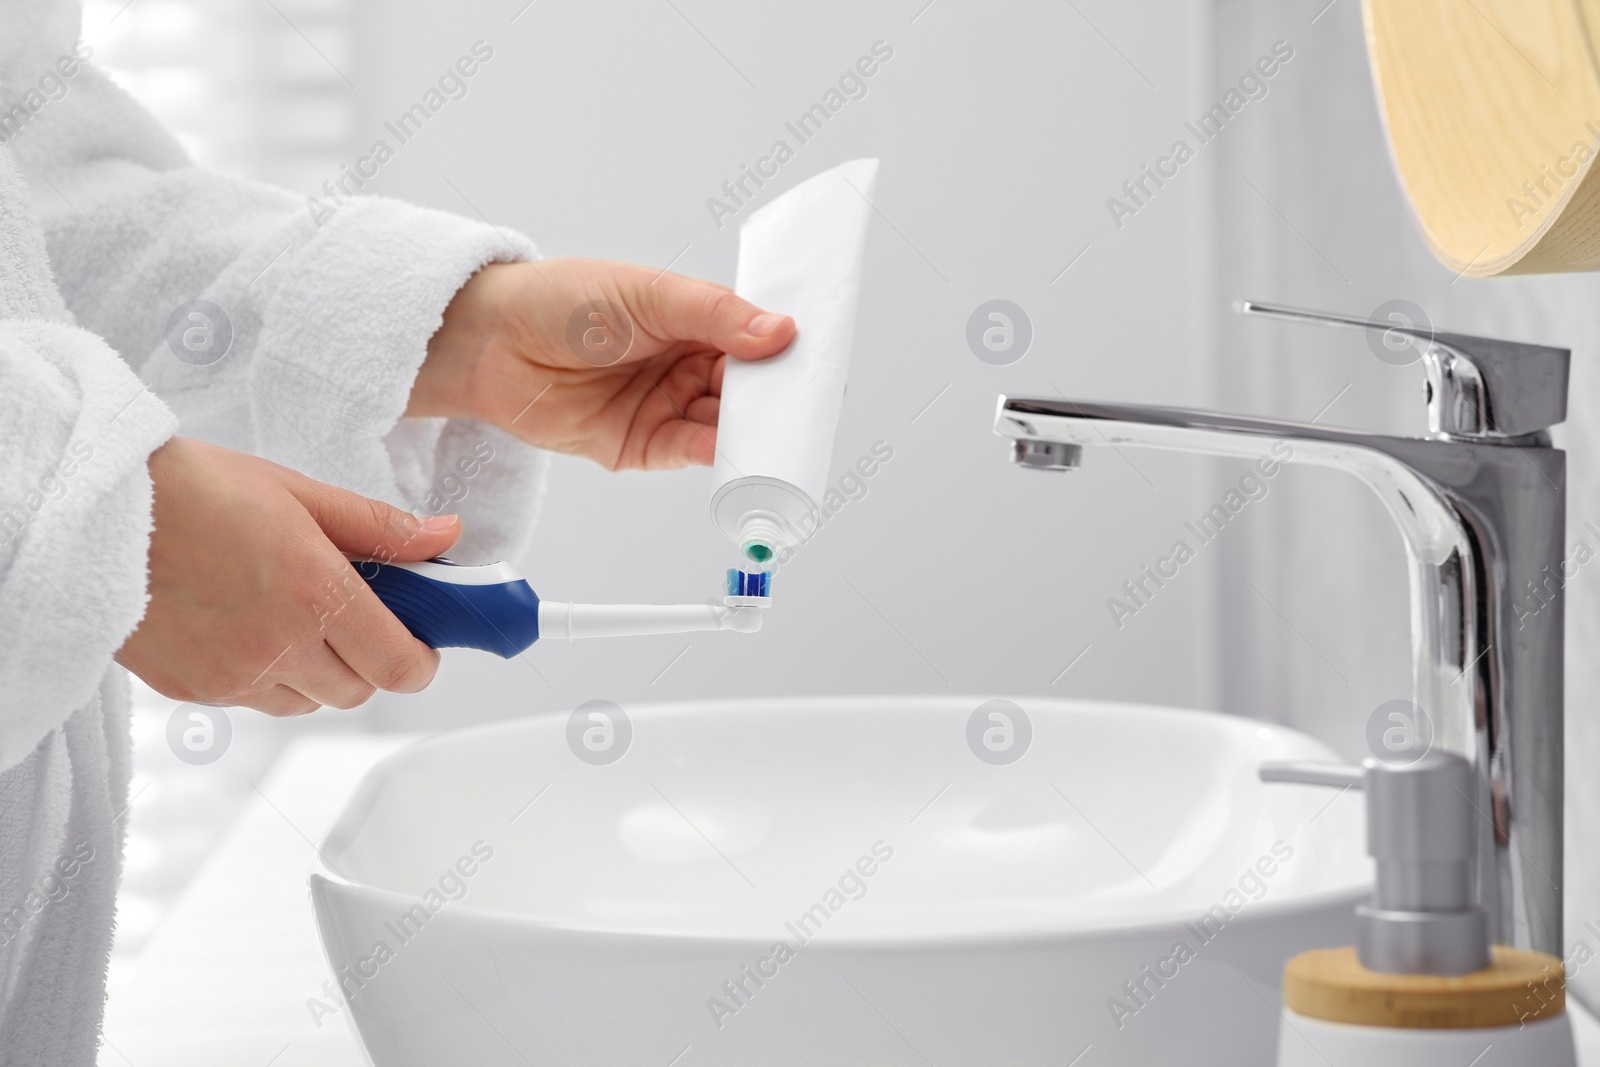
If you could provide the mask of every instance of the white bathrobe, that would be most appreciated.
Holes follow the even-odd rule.
[[[0,1064],[90,1065],[96,1057],[129,780],[128,679],[111,658],[144,612],[152,500],[146,457],[176,430],[256,453],[329,482],[426,512],[437,478],[487,440],[495,451],[458,507],[467,529],[460,555],[470,558],[502,554],[528,529],[540,469],[536,451],[478,423],[400,420],[414,376],[450,296],[483,264],[534,256],[526,239],[456,217],[375,198],[351,201],[319,226],[301,196],[194,169],[173,139],[100,72],[74,58],[80,16],[77,0],[0,0],[0,746]],[[210,367],[179,360],[168,347],[165,328],[172,309],[200,297],[224,309],[233,326],[232,349]]]

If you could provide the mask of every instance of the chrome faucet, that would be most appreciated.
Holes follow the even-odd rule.
[[[1402,532],[1408,560],[1414,701],[1433,723],[1435,745],[1471,762],[1478,822],[1476,889],[1494,941],[1562,956],[1564,612],[1560,589],[1566,506],[1565,453],[1552,447],[1548,428],[1566,419],[1569,350],[1445,333],[1418,327],[1245,302],[1239,312],[1287,320],[1381,331],[1406,338],[1421,353],[1429,421],[1427,436],[1405,437],[1185,409],[1047,398],[1000,397],[994,430],[1013,441],[1013,460],[1027,469],[1064,470],[1078,466],[1084,449],[1109,444],[1281,461],[1283,441],[1292,448],[1291,462],[1336,468],[1354,474],[1379,496]],[[1541,608],[1531,611],[1520,602],[1532,595]]]

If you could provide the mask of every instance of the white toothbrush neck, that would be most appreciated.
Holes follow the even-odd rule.
[[[747,602],[763,598],[730,598],[746,602],[735,604],[706,603],[670,605],[597,605],[541,600],[539,604],[539,636],[543,640],[656,635],[722,630],[751,633],[760,629],[764,606]]]

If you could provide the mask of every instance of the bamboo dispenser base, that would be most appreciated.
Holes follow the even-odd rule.
[[[1565,1012],[1564,968],[1560,960],[1547,954],[1495,945],[1491,967],[1462,976],[1403,975],[1369,971],[1358,962],[1354,947],[1308,951],[1292,959],[1284,970],[1283,1006],[1303,1016],[1333,1022],[1376,1027],[1444,1030],[1504,1027],[1553,1018]]]

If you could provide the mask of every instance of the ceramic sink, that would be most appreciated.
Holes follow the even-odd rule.
[[[580,708],[437,737],[400,752],[372,771],[324,843],[310,886],[327,956],[365,1046],[377,1067],[424,1065],[974,1065],[1271,1064],[1278,1030],[1277,985],[1283,961],[1305,948],[1353,942],[1353,908],[1370,886],[1360,793],[1259,782],[1262,759],[1334,759],[1324,744],[1291,730],[1213,713],[1115,703],[911,696],[761,700]]]

